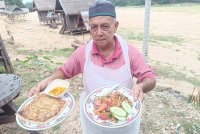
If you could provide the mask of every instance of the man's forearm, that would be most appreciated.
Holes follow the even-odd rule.
[[[142,82],[137,85],[140,85],[142,88],[144,93],[151,91],[155,86],[156,84],[156,80],[153,78],[145,78]]]
[[[61,70],[57,70],[55,71],[48,77],[44,79],[37,84],[33,87],[31,89],[28,94],[29,98],[30,97],[36,94],[40,94],[38,93],[45,89],[48,85],[50,83],[54,80],[57,79],[65,79],[65,77],[62,71]]]
[[[50,82],[56,79],[65,79],[64,73],[60,70],[59,69],[55,71],[50,75],[50,76],[44,79],[44,81]]]

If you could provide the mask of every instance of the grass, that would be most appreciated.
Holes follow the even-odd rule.
[[[46,51],[48,50],[40,51],[44,54],[49,54],[50,52],[51,56],[60,56],[69,57],[72,53],[74,50],[75,49],[71,48],[59,49],[56,48],[51,51]]]
[[[200,131],[200,124],[199,123],[195,123],[187,122],[185,123],[183,123],[182,126],[184,129],[186,134],[188,134],[199,133]]]
[[[6,71],[3,65],[1,65],[0,68],[0,74],[3,73],[7,72]]]
[[[143,39],[143,34],[139,32],[134,32],[136,31],[125,28],[121,28],[119,29],[118,29],[117,33],[118,33],[126,39],[129,40],[133,40],[142,41]]]
[[[172,36],[168,36],[156,35],[150,35],[150,42],[157,42],[161,41],[175,43],[177,44],[183,42],[183,39],[179,37]]]
[[[60,56],[69,57],[72,53],[74,49],[72,48],[58,49],[56,48],[52,50],[34,50],[36,51],[30,50],[18,50],[17,48],[16,52],[19,54],[28,55],[35,55],[35,54],[39,55],[43,55],[56,56]]]
[[[186,12],[190,13],[193,12],[197,13],[200,12],[200,3],[180,3],[176,4],[169,4],[157,5],[153,5],[151,9],[154,11],[175,11],[182,12]]]
[[[124,28],[120,28],[118,31],[118,33],[124,37],[125,39],[130,40],[142,41],[143,39],[143,33],[141,32],[136,31],[138,30],[130,30],[131,28],[130,29]],[[180,37],[171,36],[155,35],[151,34],[149,40],[151,42],[158,43],[163,42],[167,42],[179,44],[183,42],[184,39]]]
[[[194,105],[194,106],[200,113],[200,106]]]
[[[63,57],[63,54],[66,58],[70,56],[73,50],[74,49],[55,49],[51,51],[44,50],[34,51],[17,50],[17,51],[19,54],[23,54],[25,56],[25,60],[19,61],[15,61],[11,63],[13,64],[16,74],[23,78],[23,81],[22,88],[21,92],[25,92],[29,90],[30,90],[31,87],[41,80],[46,77],[57,68],[60,66],[61,66],[62,63],[52,60],[54,58],[62,55]],[[24,100],[26,98],[21,97],[17,97],[15,101],[16,101],[17,104],[21,104]]]
[[[154,70],[155,70],[155,73],[159,76],[163,76],[167,78],[172,78],[176,80],[183,81],[185,81],[194,85],[194,86],[198,86],[196,87],[200,86],[200,80],[198,78],[194,77],[190,77],[188,76],[184,73],[180,71],[176,71],[173,67],[169,66],[163,66],[159,64],[157,64]]]

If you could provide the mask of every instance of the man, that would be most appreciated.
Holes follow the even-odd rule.
[[[89,17],[90,31],[92,39],[88,44],[78,48],[64,65],[57,70],[50,76],[40,82],[34,87],[33,87],[29,93],[29,96],[36,94],[43,90],[48,84],[55,79],[67,79],[71,78],[76,75],[82,73],[83,75],[84,90],[80,98],[80,106],[82,106],[85,99],[88,94],[95,89],[102,86],[111,85],[118,83],[122,86],[126,87],[133,90],[135,100],[139,97],[142,101],[144,98],[144,93],[148,92],[154,88],[156,83],[155,76],[153,72],[145,62],[143,57],[134,47],[127,44],[119,35],[115,34],[118,27],[119,23],[116,18],[115,8],[112,3],[106,0],[97,0],[90,6],[89,11]],[[83,107],[80,107],[81,119],[84,134],[101,134],[105,133],[110,134],[135,134],[139,133],[140,121],[140,117],[135,121],[131,124],[126,127],[115,129],[108,129],[99,127],[92,123],[87,119],[83,113]],[[137,77],[137,84],[134,84],[133,77]]]

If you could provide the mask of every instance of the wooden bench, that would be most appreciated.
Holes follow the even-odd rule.
[[[3,124],[12,123],[10,122],[15,122],[15,114],[18,108],[12,100],[18,96],[20,92],[21,88],[21,78],[15,75],[11,74],[0,74],[0,105],[0,109],[4,112],[0,112],[0,125]]]

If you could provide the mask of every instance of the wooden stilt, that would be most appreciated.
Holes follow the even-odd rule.
[[[7,73],[13,73],[14,71],[14,70],[10,61],[10,59],[8,55],[5,47],[2,40],[1,35],[0,37],[0,63],[3,64],[4,67]]]

